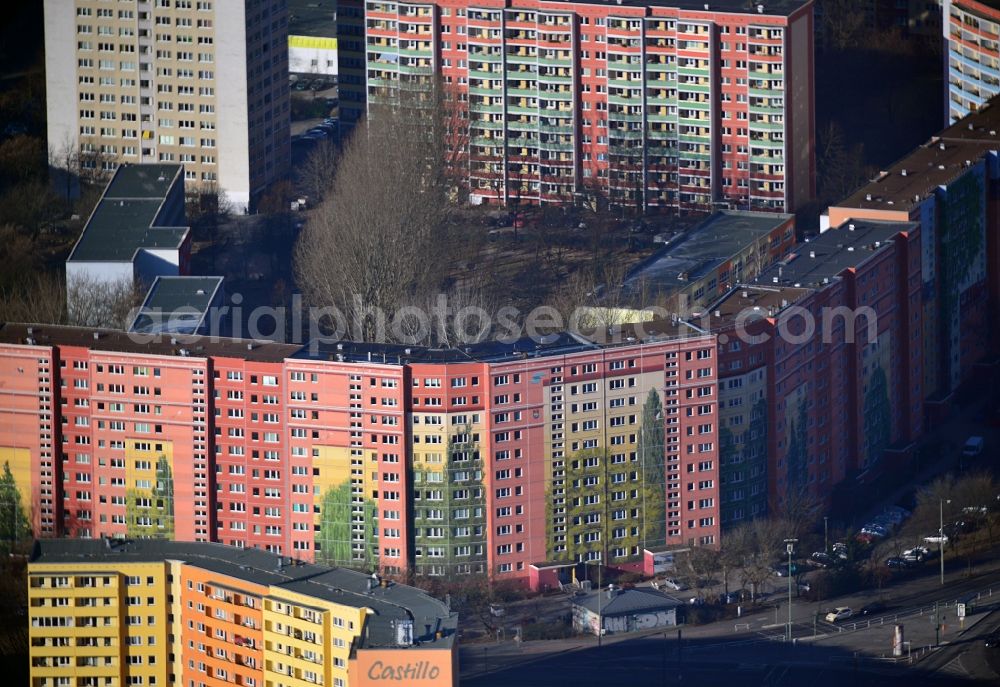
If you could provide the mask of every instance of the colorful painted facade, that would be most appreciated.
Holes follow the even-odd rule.
[[[408,586],[384,583],[361,573],[287,562],[282,556],[218,545],[146,540],[101,541],[43,540],[37,544],[28,566],[31,679],[33,687],[58,684],[99,685],[239,684],[249,687],[272,685],[295,687],[320,684],[347,687],[380,683],[367,672],[374,663],[405,671],[407,663],[420,662],[424,674],[435,673],[433,685],[457,685],[455,630],[458,618],[443,604]],[[362,656],[367,670],[359,671],[356,663]]]
[[[35,523],[38,535],[65,533],[81,538],[132,537],[220,542],[358,569],[440,576],[486,573],[527,580],[531,563],[602,561],[624,567],[637,563],[649,546],[718,544],[717,394],[713,337],[681,324],[668,333],[604,347],[566,334],[545,341],[491,342],[457,352],[339,344],[308,348],[232,340],[135,343],[125,333],[49,327],[4,326],[0,331],[0,388],[15,388],[26,360],[43,360],[58,370],[52,378],[61,392],[53,422],[65,428],[52,452],[65,457],[48,470],[40,443],[36,391],[0,395],[0,423],[18,423],[2,444],[5,455],[15,456],[14,481],[31,502],[52,509],[50,531]]]
[[[406,2],[370,0],[365,4],[368,107],[394,101],[440,77],[469,126],[452,144],[468,171],[467,185],[473,202],[575,203],[582,198],[604,198],[619,205],[708,209],[718,201],[736,208],[792,211],[814,196],[813,19],[811,0],[750,6],[731,3],[704,8],[699,4],[620,3],[513,0]]]

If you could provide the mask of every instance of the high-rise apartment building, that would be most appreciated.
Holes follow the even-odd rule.
[[[0,331],[0,455],[15,475],[34,528],[41,536],[140,537],[204,541],[259,548],[305,560],[397,573],[413,570],[430,575],[492,574],[527,581],[531,564],[599,561],[622,567],[638,564],[650,547],[718,545],[715,337],[669,320],[656,334],[606,346],[566,334],[511,343],[489,342],[453,350],[343,343],[303,346],[191,337],[145,341],[121,332],[50,326],[3,325]]]
[[[419,590],[350,570],[321,568],[257,550],[202,543],[137,540],[62,540],[37,541],[28,566],[28,612],[32,687],[124,687],[128,686],[181,687],[233,684],[245,687],[328,685],[334,687],[361,687],[399,680],[414,687],[438,687],[458,684],[456,631],[457,617],[446,605]]]
[[[989,0],[945,0],[943,4],[943,29],[945,45],[946,72],[945,93],[946,123],[951,124],[982,107],[995,95],[1000,92],[1000,6]]]
[[[285,176],[289,166],[287,13],[285,0],[46,0],[44,4],[48,139],[51,167],[113,171],[120,163],[183,163],[187,187],[220,191],[235,208],[247,209],[272,182]]]
[[[394,0],[367,0],[366,11],[368,107],[405,98],[407,93],[438,80],[468,126],[452,139],[467,165],[469,195],[473,202],[574,203],[590,195],[633,206],[709,209],[717,204],[743,209],[793,210],[814,196],[813,3],[809,0],[785,0],[751,5],[741,2],[554,2],[523,0],[405,2]]]

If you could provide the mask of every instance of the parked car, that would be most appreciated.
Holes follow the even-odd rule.
[[[864,606],[859,610],[859,616],[868,616],[883,612],[887,609],[887,606],[883,603],[879,601],[875,601]]]
[[[490,612],[492,616],[497,617],[501,617],[505,616],[506,612],[502,605],[498,604],[490,604]]]
[[[847,607],[837,607],[826,614],[825,619],[827,622],[834,623],[848,619],[853,616],[853,612],[851,608]]]
[[[731,592],[725,593],[719,595],[719,604],[727,604],[736,603],[740,601],[740,593],[735,591]]]
[[[683,591],[688,589],[687,585],[680,581],[674,578],[668,578],[663,581],[664,586],[676,591]]]
[[[940,543],[947,544],[950,538],[945,534],[934,534],[932,535],[925,536],[923,540],[925,543],[938,544]]]
[[[867,523],[861,530],[861,534],[867,534],[881,538],[886,537],[889,533],[887,528],[876,523]]]
[[[807,562],[817,567],[826,568],[833,566],[835,562],[834,558],[824,552],[814,552]]]
[[[700,606],[705,605],[705,598],[698,596],[690,598],[688,604],[695,606]]]
[[[837,542],[832,545],[831,550],[837,557],[845,561],[848,557],[846,544],[841,542]]]
[[[799,593],[806,593],[811,592],[811,583],[807,581],[798,583],[797,587]]]
[[[910,563],[901,557],[891,557],[886,560],[886,565],[891,569],[907,569],[910,567]]]
[[[962,449],[962,455],[966,457],[974,457],[979,455],[982,453],[984,445],[984,439],[980,436],[971,436],[966,441]]]
[[[777,577],[787,577],[789,573],[789,566],[786,562],[785,564],[778,564],[774,566],[774,571]],[[793,576],[798,574],[800,571],[799,565],[794,562],[791,565],[791,573]]]
[[[918,546],[911,549],[904,551],[901,557],[908,562],[913,563],[925,561],[929,556],[930,552],[926,547]]]

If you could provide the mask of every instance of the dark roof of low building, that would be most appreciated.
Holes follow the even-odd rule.
[[[263,362],[279,362],[299,351],[300,345],[204,336],[190,336],[150,335],[114,330],[43,324],[4,323],[0,327],[0,343],[59,347],[71,346],[103,351],[197,358],[206,358],[211,356],[235,358]]]
[[[288,35],[333,38],[337,38],[337,26],[336,22],[337,4],[336,0],[288,0]]]
[[[669,292],[684,288],[740,253],[790,220],[792,216],[787,214],[739,211],[719,211],[666,245],[655,257],[628,276],[625,287],[633,292],[640,289],[642,284],[652,291]]]
[[[618,590],[611,592],[610,598],[607,590],[593,591],[584,596],[573,598],[573,605],[581,606],[594,613],[599,613],[604,616],[613,616],[661,610],[669,610],[684,605],[680,600],[649,588],[641,588]]]
[[[344,568],[331,568],[300,562],[261,550],[232,547],[214,543],[169,541],[152,539],[133,540],[79,539],[43,539],[37,541],[31,559],[31,563],[116,563],[179,560],[206,570],[254,584],[276,587],[346,606],[371,609],[374,613],[368,616],[368,631],[359,639],[361,648],[396,647],[395,621],[412,620],[417,649],[448,649],[453,645],[458,619],[444,603],[413,587],[391,582],[386,586],[370,587],[371,575]],[[438,640],[434,634],[440,630],[443,636]]]
[[[164,333],[192,334],[196,332],[204,321],[223,283],[223,277],[167,276],[161,276],[156,278],[129,329],[130,331],[149,334]]]
[[[753,283],[768,286],[792,286],[796,288],[820,288],[834,279],[848,269],[858,266],[884,247],[901,232],[913,232],[918,224],[911,222],[887,222],[853,219],[836,228],[828,230],[804,243],[797,245],[794,252],[782,261],[769,267],[755,279]]]
[[[170,188],[176,183],[183,183],[181,179],[183,167],[179,165],[138,164],[120,166],[106,188],[69,257],[67,262],[129,262],[139,249],[175,249],[180,247],[189,231],[187,226],[158,226],[160,212]]]

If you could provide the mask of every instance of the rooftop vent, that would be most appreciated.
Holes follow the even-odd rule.
[[[851,231],[855,231],[856,227],[855,224],[851,223],[848,226],[848,230]]]
[[[881,242],[879,241],[875,241],[874,246],[876,249],[881,247]]]
[[[901,170],[901,176],[906,177],[907,175],[907,171],[905,168]]]
[[[412,349],[410,348],[405,348],[404,350],[404,354],[407,355],[411,355],[412,353]]]
[[[847,249],[848,252],[853,252],[854,250],[854,246],[848,246]]]
[[[829,283],[829,279],[828,277],[824,277],[822,281],[824,285]]]
[[[810,251],[809,253],[809,257],[814,259],[816,258],[816,254],[815,251]]]
[[[714,316],[717,318],[721,317],[721,311],[719,310],[715,310],[714,312]]]
[[[872,196],[870,193],[865,196],[866,201],[870,201],[872,200]]]
[[[989,134],[992,136],[996,136],[996,131],[994,130],[990,130]]]
[[[761,14],[763,14],[764,10],[764,5],[762,4],[758,4],[757,7],[757,12]]]
[[[942,143],[939,143],[939,149],[943,151],[944,149],[945,151],[946,147],[944,142],[940,142]]]
[[[748,291],[744,290],[743,292],[742,290],[742,296],[743,298],[747,298],[748,296]]]
[[[939,170],[941,171],[945,170],[945,166],[943,164],[939,164],[938,167]]]
[[[772,279],[773,283],[778,283],[779,281],[778,277],[773,277]]]
[[[92,336],[94,340],[99,340],[100,338],[100,333],[95,331]]]
[[[246,347],[248,351],[252,351],[253,349],[253,343],[247,343]]]
[[[177,345],[178,341],[177,341],[176,337],[171,337],[170,342],[171,345]]]
[[[196,291],[196,295],[205,295],[205,293],[206,293],[204,289],[197,289]]]
[[[181,357],[187,357],[190,355],[190,351],[188,349],[182,348],[178,350],[178,352]]]
[[[970,130],[970,131],[974,130],[974,126],[972,122],[969,122],[968,125],[968,130]]]
[[[26,332],[29,336],[33,334],[33,328],[31,327],[27,327],[26,330]]]
[[[343,349],[343,343],[339,343],[337,344],[336,345],[336,350],[338,351],[342,351]]]
[[[707,3],[705,3],[704,6],[704,10],[706,10],[706,11],[710,9],[710,5]]]

